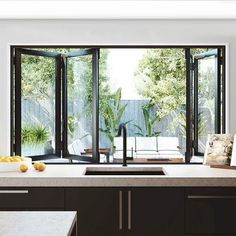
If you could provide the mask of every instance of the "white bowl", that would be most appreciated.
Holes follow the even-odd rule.
[[[32,165],[32,159],[27,157],[25,157],[25,160],[18,162],[0,162],[0,172],[9,172],[20,171],[20,165],[22,164],[26,164],[30,169]]]

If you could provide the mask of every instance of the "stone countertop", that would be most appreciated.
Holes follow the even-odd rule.
[[[0,211],[0,235],[9,236],[33,236],[31,235],[38,236],[46,235],[55,236],[67,236],[71,234],[72,230],[76,223],[76,212],[74,211],[71,212],[67,211],[61,212],[63,211],[45,211],[41,212],[37,211],[38,212],[30,211],[32,212],[22,211]]]
[[[148,167],[153,168],[159,167],[163,168],[166,175],[153,176],[137,176],[133,175],[129,176],[88,176],[84,175],[86,168],[90,168],[97,167],[102,168],[106,167],[115,168],[121,168],[121,165],[91,165],[65,164],[49,164],[44,172],[38,172],[32,168],[25,173],[17,172],[0,172],[0,187],[160,187],[199,187],[214,187],[236,187],[236,170],[215,169],[208,166],[200,165],[183,164],[175,165],[129,165],[129,167],[138,168]]]

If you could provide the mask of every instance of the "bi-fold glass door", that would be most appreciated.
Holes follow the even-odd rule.
[[[13,129],[15,130],[14,135],[14,145],[13,149],[16,155],[32,156],[36,159],[47,156],[47,159],[52,158],[56,155],[60,155],[60,144],[61,122],[58,114],[60,114],[61,110],[60,106],[61,102],[60,90],[61,86],[60,82],[61,74],[61,57],[59,53],[45,51],[24,49],[17,48],[15,51],[15,77],[14,92],[15,112]]]
[[[57,48],[27,48],[14,47],[13,61],[14,65],[12,88],[13,93],[12,100],[13,107],[12,114],[14,118],[12,122],[12,154],[30,156],[35,160],[62,157],[75,160],[95,163],[99,163],[99,129],[99,119],[103,113],[99,114],[99,98],[101,107],[103,95],[102,87],[103,79],[99,80],[99,52],[108,48],[91,48],[77,49],[61,47]],[[181,67],[181,73],[175,73],[171,76],[178,81],[184,81],[180,89],[186,98],[181,104],[181,115],[178,128],[182,131],[181,139],[186,143],[186,148],[182,145],[182,152],[186,154],[185,162],[190,162],[193,155],[198,156],[202,155],[204,151],[208,133],[224,133],[225,123],[225,78],[224,47],[206,47],[184,47],[174,51],[167,58],[165,55],[152,58],[153,63],[170,63],[170,70],[173,65]],[[159,52],[168,52],[174,49],[170,47],[167,51],[159,49]],[[108,105],[112,105],[112,95],[110,99]],[[126,53],[126,48],[123,48],[122,55]],[[128,102],[123,99],[123,107]],[[175,52],[178,52],[180,56],[176,57]],[[127,87],[124,82],[124,92]],[[186,61],[183,60],[185,51]],[[112,88],[119,92],[119,88]],[[99,84],[101,89],[99,97]],[[121,101],[123,96],[118,96]],[[104,67],[101,60],[101,67]],[[167,79],[173,78],[169,76]]]
[[[189,98],[188,96],[189,104],[189,136],[191,140],[189,144],[190,148],[190,155],[199,156],[203,156],[206,146],[208,134],[217,134],[225,132],[224,117],[224,68],[223,57],[224,59],[224,53],[223,48],[199,48],[199,49],[190,49],[189,60],[190,65],[189,76]]]
[[[63,56],[63,104],[62,108],[63,126],[62,138],[63,142],[63,157],[75,160],[90,162],[98,162],[99,157],[98,150],[98,82],[99,53],[97,49],[85,49],[83,50],[74,51]]]
[[[13,145],[12,149],[16,155],[31,156],[34,160],[47,159],[61,157],[82,161],[95,162],[98,158],[98,153],[97,149],[98,145],[97,129],[98,105],[98,67],[99,53],[97,49],[87,49],[74,51],[62,54],[57,52],[29,49],[15,48],[15,64],[14,96],[13,100],[14,104],[14,119],[13,123],[14,135],[12,135]]]

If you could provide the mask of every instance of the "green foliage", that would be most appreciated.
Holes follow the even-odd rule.
[[[166,48],[162,49],[159,48],[155,49],[151,49],[147,50],[142,59],[140,60],[139,65],[135,73],[135,78],[137,83],[137,87],[139,94],[146,98],[150,99],[154,104],[158,105],[158,113],[161,118],[167,115],[171,112],[175,110],[180,109],[185,106],[186,102],[186,71],[185,50],[177,48]],[[208,86],[208,84],[212,82],[212,73],[210,70],[207,75],[208,79],[204,79],[200,85],[199,83],[199,90],[203,93],[208,93],[210,87],[214,89],[214,86]],[[191,51],[193,55],[210,50],[211,49],[204,49],[198,48]],[[200,78],[206,75],[200,74]],[[209,89],[205,89],[207,85]],[[213,94],[211,92],[211,97]]]
[[[100,128],[100,131],[106,134],[112,145],[113,147],[114,141],[114,136],[115,138],[118,132],[118,127],[121,122],[122,117],[126,108],[128,104],[127,103],[122,106],[120,105],[121,95],[121,88],[120,88],[112,95],[110,95],[110,100],[109,98],[110,103],[106,103],[106,105],[104,108],[102,115],[104,120],[105,128]],[[126,121],[125,124],[127,124],[131,121]]]
[[[159,136],[161,132],[159,131],[155,131],[155,126],[160,120],[160,119],[159,115],[152,115],[152,113],[154,106],[155,105],[150,102],[148,103],[143,105],[142,107],[143,119],[144,117],[145,130],[142,129],[139,125],[135,124],[133,125],[140,131],[134,134],[146,137],[154,137]]]
[[[202,112],[201,112],[199,113],[198,114],[198,136],[206,135],[205,134],[205,130],[207,123],[207,121]],[[181,111],[180,114],[180,119],[179,124],[181,128],[180,130],[184,138],[186,138],[186,112]]]
[[[174,133],[178,125],[182,131],[183,135],[185,135],[185,129],[186,123],[185,113],[179,113],[179,111],[185,109],[186,103],[186,68],[185,53],[184,49],[172,48],[166,48],[164,49],[149,49],[144,55],[140,62],[135,74],[135,77],[138,91],[140,95],[151,100],[153,104],[156,104],[159,116],[160,119],[171,114],[172,112],[177,113],[177,115],[167,128],[173,129]],[[210,66],[206,70],[199,70],[199,106],[209,108],[212,114],[214,114],[214,72]],[[199,136],[204,131],[207,121],[200,114],[199,121]],[[213,49],[196,48],[191,50],[191,54],[194,55],[211,50]],[[201,64],[199,64],[200,68]]]
[[[72,139],[74,137],[74,133],[76,129],[76,125],[78,125],[78,120],[76,116],[74,115],[70,116],[68,116],[68,133]]]
[[[171,111],[175,110],[185,104],[186,100],[185,91],[185,51],[182,49],[174,48],[168,49],[151,49],[147,50],[145,54],[141,60],[140,60],[138,68],[135,74],[135,76],[137,83],[137,88],[139,92],[142,96],[147,98],[151,100],[154,105],[155,103],[158,107],[158,112],[160,119],[165,116],[169,114]]]
[[[24,99],[37,100],[43,100],[47,99],[52,101],[52,98],[55,99],[55,61],[53,58],[49,58],[27,55],[22,55],[22,95]],[[68,92],[68,99],[74,103],[79,94],[83,98],[85,106],[84,111],[86,115],[91,116],[92,108],[92,97],[93,99],[92,90],[93,85],[92,76],[92,58],[91,54],[86,56],[76,57],[68,59],[67,78],[68,82],[67,86]],[[103,108],[106,103],[109,96],[110,92],[108,84],[107,67],[107,58],[109,53],[109,49],[104,49],[100,51],[99,68],[99,81],[100,109],[103,113]],[[48,48],[46,49],[41,49],[40,50],[58,52],[64,54],[76,50],[72,48]],[[38,51],[39,49],[33,49]]]
[[[47,99],[55,97],[53,91],[55,82],[54,77],[55,79],[55,64],[53,59],[51,58],[45,58],[26,55],[22,56],[22,95],[24,99],[39,100]]]
[[[38,144],[45,143],[49,138],[49,132],[47,128],[47,127],[39,125],[35,125],[37,126],[26,126],[22,128],[22,144]]]
[[[55,60],[52,58],[27,55],[22,55],[22,98],[32,101],[40,102],[42,101],[50,105],[48,111],[53,118],[55,115]],[[87,56],[73,57],[68,59],[67,68],[67,78],[68,104],[72,104],[76,108],[80,107],[81,108],[80,112],[90,120],[92,119],[92,103],[93,95],[92,90],[93,86],[92,75],[92,55],[85,55]],[[108,48],[100,51],[99,68],[99,92],[100,100],[99,105],[101,115],[102,114],[110,96],[110,92],[108,84],[107,67],[107,59],[109,52]],[[22,129],[22,138],[24,143],[36,143],[37,141],[32,133],[31,127],[26,127]],[[68,133],[73,140],[74,137],[75,130],[78,123],[78,121],[75,116],[70,116],[68,119]],[[37,48],[33,50],[51,51],[65,54],[71,51],[75,51],[77,49],[69,48],[45,48],[37,49]],[[54,122],[52,118],[49,127],[53,127]],[[81,139],[89,135],[86,133]]]
[[[32,131],[31,127],[23,127],[21,131],[21,134],[22,144],[30,144],[34,141],[31,140],[33,140],[32,135]]]
[[[79,58],[75,57],[70,59],[68,65],[68,86],[69,86],[68,90],[69,100],[75,103],[80,101],[76,98],[83,100],[83,105],[82,109],[84,113],[87,117],[91,119],[92,113],[93,86],[92,65],[92,55],[80,57]],[[107,58],[109,53],[109,49],[104,49],[100,51],[99,68],[99,107],[100,113],[104,112],[104,108],[108,102],[110,94],[110,91],[108,83],[109,78],[107,74]]]

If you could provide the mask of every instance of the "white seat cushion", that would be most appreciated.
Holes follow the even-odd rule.
[[[115,137],[114,140],[114,146],[115,146],[117,151],[119,151],[123,150],[123,137]],[[132,150],[132,148],[134,152],[135,148],[135,137],[127,137],[127,150]]]
[[[179,146],[179,142],[178,137],[157,137],[157,144],[159,153],[161,151],[179,151],[178,146]]]
[[[113,156],[114,159],[123,159],[123,151],[116,151]],[[127,155],[128,157],[132,157],[132,154],[134,159],[136,156],[134,150],[133,152],[129,150],[127,150]]]
[[[157,151],[157,141],[156,137],[136,137],[136,150],[137,152],[142,151]]]

